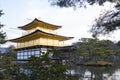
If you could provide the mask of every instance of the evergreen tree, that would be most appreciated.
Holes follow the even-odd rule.
[[[84,62],[85,60],[90,61],[97,61],[95,62],[99,61],[110,60],[110,58],[112,58],[116,53],[115,44],[112,42],[108,40],[102,40],[87,38],[82,38],[80,41],[74,44],[74,45],[78,44],[76,45],[80,47],[76,48],[76,52],[75,52],[77,56],[81,56],[84,58]]]
[[[60,7],[76,7],[74,8],[82,7],[86,7],[87,4],[92,5],[97,4],[101,6],[102,5],[106,2],[114,3],[115,5],[114,4],[114,9],[109,10],[105,10],[102,14],[101,13],[99,17],[95,19],[95,24],[93,24],[91,30],[89,31],[93,33],[93,37],[97,37],[101,34],[103,35],[108,34],[113,31],[120,29],[120,0],[50,0],[52,4],[52,5],[56,5]]]
[[[109,2],[117,4],[115,5],[116,7],[120,6],[120,1],[118,0],[50,0],[52,4],[52,5],[56,5],[62,7],[81,7],[86,6],[87,3],[91,5],[95,4],[102,5],[106,2]]]
[[[37,57],[33,56],[29,59],[27,65],[26,63],[27,67],[27,70],[28,68],[31,72],[30,76],[30,80],[66,80],[67,78],[66,74],[65,76],[66,69],[66,65],[58,64],[53,61],[49,58],[49,55],[51,51],[47,51],[45,54],[43,51],[43,55],[41,57]]]
[[[0,44],[4,44],[6,42],[5,37],[6,39],[6,33],[1,30],[0,33]],[[5,25],[1,24],[1,22],[0,21],[0,29]],[[0,12],[0,18],[4,13],[3,14],[1,9]]]

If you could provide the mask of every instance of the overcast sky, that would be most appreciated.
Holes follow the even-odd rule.
[[[108,9],[112,8],[112,5],[110,3],[106,3],[105,6],[102,6],[100,7],[96,5],[92,6],[88,6],[87,8],[79,8],[75,10],[72,8],[60,8],[56,6],[51,6],[49,1],[47,0],[0,0],[0,9],[2,9],[5,14],[0,18],[1,23],[5,25],[3,29],[7,34],[7,39],[11,39],[16,38],[22,35],[22,31],[16,28],[19,26],[22,26],[30,22],[35,18],[37,18],[43,21],[51,24],[58,25],[62,26],[62,28],[56,31],[57,33],[57,34],[66,36],[70,37],[74,37],[75,38],[64,43],[69,44],[70,44],[74,42],[79,41],[77,40],[84,37],[89,38],[91,37],[91,33],[89,33],[89,29],[92,27],[90,27],[94,21],[95,18],[99,16],[100,12],[104,10],[104,9]],[[109,36],[103,38],[103,37],[100,39],[109,39],[115,41],[116,41],[120,40],[119,31],[118,31],[113,35],[109,35],[112,37],[107,37]],[[10,45],[11,43],[10,44],[6,44],[6,45]]]

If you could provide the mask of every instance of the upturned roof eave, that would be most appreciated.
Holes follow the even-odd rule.
[[[55,38],[58,39],[60,41],[70,40],[71,39],[75,37],[67,37],[63,36],[50,33],[45,32],[40,30],[37,30],[29,34],[22,36],[21,37],[9,40],[7,41],[16,42],[25,42],[20,40],[24,39],[28,40],[27,37],[29,37],[29,38],[36,34],[37,36],[37,33],[40,34],[40,33],[45,35],[57,37]],[[34,38],[39,38],[40,36],[39,34],[37,37]]]
[[[53,30],[55,30],[61,28],[63,26],[54,25],[40,20],[39,21],[36,17],[33,21],[23,26],[21,26],[17,27],[23,30],[28,30],[29,29],[29,25],[34,23],[35,21],[40,22],[44,24],[50,25],[51,26],[55,26],[51,28],[53,28]]]

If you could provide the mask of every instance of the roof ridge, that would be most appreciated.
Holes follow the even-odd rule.
[[[63,27],[61,26],[60,26],[48,23],[43,21],[36,18],[35,19],[28,23],[28,24],[21,26],[17,27],[24,30],[27,30],[27,27],[31,27],[29,25],[33,24],[35,21],[40,22],[44,24],[51,25],[48,27],[53,26],[54,26],[54,29],[57,29]],[[36,24],[36,23],[35,22],[35,24]]]

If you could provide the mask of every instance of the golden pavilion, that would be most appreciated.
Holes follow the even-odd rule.
[[[20,60],[27,59],[33,55],[37,57],[39,57],[41,55],[41,51],[45,51],[50,48],[53,49],[51,48],[59,47],[63,47],[65,46],[64,43],[65,40],[69,40],[73,38],[74,37],[67,37],[59,35],[57,35],[54,31],[60,28],[61,28],[61,26],[50,24],[42,21],[35,18],[33,21],[23,26],[18,27],[18,28],[23,30],[26,31],[22,36],[14,39],[8,40],[15,43],[17,43],[16,49],[17,53],[17,59]]]

